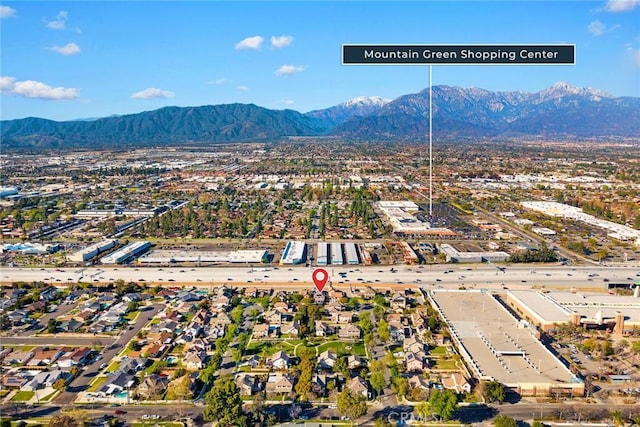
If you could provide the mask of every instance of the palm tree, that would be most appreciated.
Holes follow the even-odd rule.
[[[613,422],[615,427],[623,427],[625,423],[624,417],[623,417],[622,413],[618,410],[611,412],[610,416],[611,416]]]

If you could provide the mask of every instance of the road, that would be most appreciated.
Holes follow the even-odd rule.
[[[144,326],[164,306],[160,304],[155,304],[141,312],[132,328],[124,330],[117,339],[105,347],[101,354],[102,358],[99,360],[95,360],[84,368],[80,375],[73,380],[68,386],[66,390],[57,398],[55,402],[62,405],[72,403],[75,399],[78,393],[86,390],[89,384],[99,372],[101,363],[107,363],[111,360],[127,346],[129,342]]]
[[[536,286],[551,289],[568,289],[574,287],[581,289],[606,290],[608,283],[631,283],[640,280],[640,265],[614,266],[589,266],[585,267],[556,265],[525,265],[515,264],[504,267],[491,264],[447,264],[423,266],[397,266],[393,268],[377,266],[325,266],[330,275],[330,283],[335,287],[341,288],[363,285],[379,288],[415,286],[473,286],[491,288],[507,286],[529,287]],[[1,273],[0,284],[6,285],[20,281],[44,281],[62,287],[69,277],[74,284],[80,280],[92,280],[96,283],[111,283],[119,279],[168,287],[188,284],[207,288],[220,285],[283,288],[296,288],[313,287],[312,278],[313,268],[301,266],[291,267],[262,266],[258,269],[241,266],[227,266],[192,268],[170,267],[118,267],[87,268],[75,271],[56,271],[52,269],[24,268],[4,268]],[[340,273],[346,274],[341,278]]]

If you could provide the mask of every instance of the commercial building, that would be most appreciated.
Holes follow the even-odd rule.
[[[321,266],[325,266],[328,265],[328,243],[326,242],[319,242],[317,246],[317,250],[316,259],[317,265]]]
[[[166,250],[154,250],[140,257],[137,261],[143,264],[160,264],[183,263],[244,263],[251,264],[268,262],[268,250],[248,250],[226,251],[188,251]]]
[[[623,333],[635,327],[640,327],[640,286],[635,288],[634,296],[626,296],[595,293],[556,291],[509,290],[507,294],[507,303],[526,319],[545,331],[551,331],[559,325],[572,323],[576,325],[594,328],[606,327],[611,329],[615,332]]]
[[[300,264],[306,262],[306,243],[297,241],[289,241],[285,247],[280,262],[281,265],[285,265]]]
[[[356,247],[355,243],[348,242],[344,244],[345,253],[347,261],[347,264],[352,265],[358,265],[360,262],[358,255],[357,247]]]
[[[502,251],[472,252],[462,252],[458,250],[450,244],[438,244],[437,247],[440,252],[445,254],[447,262],[456,263],[468,263],[491,262],[504,262],[511,256],[507,253]]]
[[[524,208],[539,212],[550,216],[563,218],[583,222],[602,229],[608,231],[608,236],[620,240],[631,240],[640,245],[640,231],[630,227],[610,221],[601,219],[586,213],[580,208],[565,204],[554,202],[532,201],[521,202],[521,204]]]
[[[93,244],[68,255],[67,259],[72,262],[84,262],[88,261],[102,253],[103,253],[116,246],[118,240],[112,239],[108,239]]]
[[[260,249],[256,250],[220,251],[187,251],[155,250],[138,258],[138,262],[145,264],[162,264],[185,263],[220,263],[243,264],[254,264],[267,262],[269,258],[269,253],[265,250]]]
[[[331,245],[331,264],[334,265],[342,265],[344,264],[344,260],[342,252],[342,245],[338,242],[332,242]]]
[[[537,329],[528,322],[518,320],[489,293],[484,290],[433,290],[428,293],[429,301],[448,325],[452,339],[473,376],[480,380],[497,381],[524,396],[539,396],[560,393],[582,396],[584,392],[584,383],[577,377],[539,341]]]
[[[125,246],[122,248],[106,256],[101,258],[100,261],[103,264],[119,264],[124,263],[144,253],[151,248],[151,243],[147,241],[138,241]]]

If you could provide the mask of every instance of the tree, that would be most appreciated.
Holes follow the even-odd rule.
[[[340,414],[347,417],[353,421],[366,413],[366,400],[363,396],[352,393],[348,388],[345,388],[338,397],[337,404],[337,409]]]
[[[409,389],[408,381],[407,378],[399,376],[395,376],[394,378],[393,376],[393,387],[398,397],[402,397],[406,396]]]
[[[333,368],[334,372],[338,373],[345,377],[345,378],[349,378],[350,374],[346,357],[339,357],[336,361]]]
[[[47,323],[47,327],[46,328],[47,332],[52,334],[56,332],[58,325],[59,327],[59,323],[58,321],[54,319],[50,319]]]
[[[505,390],[504,385],[499,382],[495,381],[489,381],[481,383],[481,394],[485,401],[490,403],[495,402],[503,402],[505,399]]]
[[[415,408],[415,410],[422,421],[426,421],[430,414],[431,414],[430,407],[428,402],[422,401],[424,402],[419,403]]]
[[[9,418],[1,418],[0,421],[0,427],[11,427],[11,419]]]
[[[370,381],[372,388],[376,391],[377,395],[379,395],[386,385],[386,381],[383,372],[379,370],[375,370],[371,375],[370,377]]]
[[[531,425],[531,427],[545,427],[545,424],[540,421],[533,421]]]
[[[617,410],[612,412],[611,411],[610,415],[615,427],[620,427],[624,426],[624,422],[625,422],[624,418],[621,412]]]
[[[497,427],[517,427],[517,423],[515,419],[511,417],[504,415],[498,415],[494,420],[494,425]]]
[[[384,344],[388,342],[390,338],[390,330],[387,322],[383,319],[381,319],[378,324],[378,336],[381,342]]]
[[[62,377],[54,382],[53,387],[56,390],[64,390],[66,386],[66,382]]]
[[[248,420],[242,409],[243,402],[240,396],[240,391],[231,376],[222,376],[215,381],[211,390],[206,395],[206,406],[203,412],[203,416],[206,421],[217,421],[219,426],[237,426],[244,427],[249,425]]]
[[[79,427],[79,425],[75,418],[68,415],[57,415],[51,418],[48,427]]]
[[[434,415],[438,415],[441,419],[446,421],[452,418],[457,406],[457,395],[451,390],[433,390],[429,399],[429,404]]]
[[[3,313],[0,317],[0,331],[6,331],[10,329],[12,325],[10,319],[7,315]]]

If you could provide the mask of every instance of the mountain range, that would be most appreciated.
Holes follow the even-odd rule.
[[[59,122],[40,118],[29,118],[0,121],[0,135],[4,149],[111,147],[119,146],[276,140],[293,136],[329,136],[349,139],[424,139],[429,133],[429,88],[420,92],[402,96],[392,100],[376,97],[360,97],[332,107],[303,114],[293,110],[271,110],[251,104],[230,104],[194,107],[167,107],[152,111],[97,119]],[[562,82],[536,93],[515,92],[492,92],[484,89],[438,86],[432,88],[433,140],[485,138],[541,137],[561,139],[587,139],[597,137],[640,138],[640,97],[616,97],[595,89],[575,87]]]

